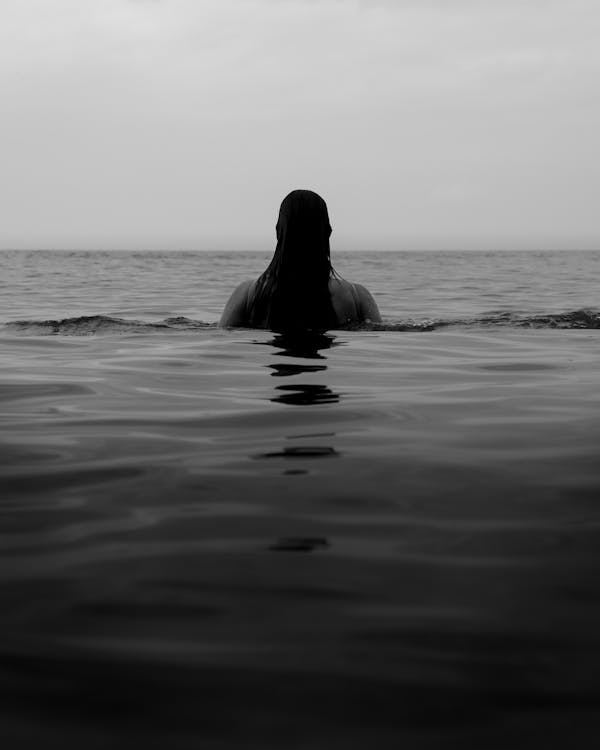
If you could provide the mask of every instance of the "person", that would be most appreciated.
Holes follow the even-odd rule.
[[[315,192],[308,190],[293,190],[282,202],[276,227],[277,243],[273,258],[265,271],[255,280],[244,281],[235,289],[225,307],[220,323],[221,327],[239,327],[264,328],[279,331],[302,330],[325,330],[345,327],[366,322],[380,322],[381,318],[376,302],[365,286],[348,282],[337,274],[331,264],[329,239],[332,231],[325,201]]]

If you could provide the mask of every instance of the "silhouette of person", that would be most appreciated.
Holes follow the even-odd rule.
[[[277,243],[273,258],[265,271],[256,279],[243,282],[234,291],[225,307],[219,324],[224,327],[264,328],[279,331],[323,330],[339,328],[368,321],[380,323],[381,317],[375,300],[364,286],[348,282],[337,274],[331,265],[329,240],[331,231],[326,203],[320,196],[310,190],[295,190],[285,197],[281,205],[276,229]]]

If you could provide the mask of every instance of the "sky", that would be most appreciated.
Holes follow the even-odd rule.
[[[600,2],[585,0],[1,0],[0,17],[0,248],[211,249],[272,249],[278,206],[292,188],[313,188],[327,200],[333,229],[332,246],[341,250],[480,249],[600,249],[598,133],[600,129]]]

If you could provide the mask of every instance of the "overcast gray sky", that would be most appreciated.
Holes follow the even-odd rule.
[[[599,248],[600,4],[597,0],[27,0],[2,0],[0,11],[0,247],[272,249],[277,209],[285,194],[295,188],[313,188],[328,201],[336,249],[517,248]]]

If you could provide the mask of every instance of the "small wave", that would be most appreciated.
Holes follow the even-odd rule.
[[[426,332],[447,328],[487,328],[500,327],[550,329],[600,329],[600,311],[591,309],[582,309],[568,312],[531,315],[507,311],[487,313],[477,317],[460,319],[425,319],[421,320],[407,319],[377,323],[367,323],[354,326],[348,326],[346,330],[365,331]],[[100,315],[95,315],[55,320],[38,321],[34,320],[12,321],[4,324],[9,331],[32,335],[51,335],[56,334],[76,336],[99,334],[124,334],[195,330],[216,328],[218,324],[194,320],[183,316],[169,317],[161,321],[150,322]]]
[[[53,320],[38,321],[34,320],[12,321],[5,324],[8,329],[14,332],[36,335],[50,335],[57,334],[79,336],[98,334],[111,334],[120,333],[124,334],[137,333],[162,332],[170,330],[187,330],[211,328],[217,324],[197,321],[183,317],[169,317],[162,321],[154,322],[131,320],[102,315],[95,315]]]
[[[518,320],[517,324],[523,327],[554,328],[583,329],[596,329],[600,328],[600,311],[587,309],[584,309],[575,311],[556,314],[531,316]]]
[[[419,321],[409,319],[396,322],[371,323],[358,326],[357,330],[391,331],[410,332],[431,331],[450,327],[473,328],[510,327],[523,328],[548,329],[600,329],[600,310],[582,309],[568,312],[531,315],[505,311],[486,314],[474,318],[458,319],[426,319]]]

